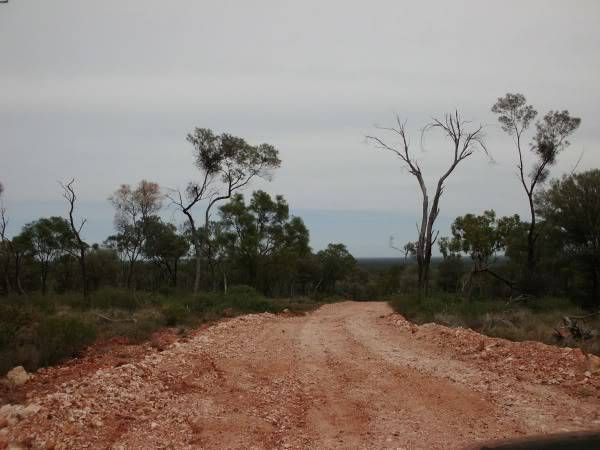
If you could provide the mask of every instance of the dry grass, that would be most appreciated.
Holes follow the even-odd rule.
[[[469,328],[490,336],[504,338],[515,341],[540,341],[548,344],[582,348],[591,353],[600,354],[600,316],[595,316],[579,322],[582,326],[595,331],[594,335],[591,339],[577,340],[570,338],[558,340],[555,335],[554,330],[562,325],[564,316],[582,316],[588,313],[566,299],[554,298],[538,298],[525,305],[511,305],[501,300],[468,300],[455,296],[443,295],[433,295],[426,299],[420,299],[415,296],[406,296],[391,298],[389,302],[395,310],[416,323],[433,322],[452,327],[462,327]]]

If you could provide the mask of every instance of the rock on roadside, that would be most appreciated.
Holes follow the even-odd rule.
[[[18,405],[6,404],[0,408],[0,420],[3,424],[11,426],[15,424],[21,420],[39,412],[41,408],[38,404],[31,404],[26,406],[22,405]]]
[[[23,367],[24,366],[17,366],[10,370],[6,375],[6,379],[9,385],[15,386],[19,386],[25,384],[31,377]]]

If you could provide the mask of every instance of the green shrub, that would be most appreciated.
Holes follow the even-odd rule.
[[[243,285],[231,287],[227,294],[219,293],[203,293],[197,296],[193,302],[193,310],[204,315],[209,320],[223,316],[224,311],[235,314],[269,312],[279,312],[285,308],[281,303],[273,299],[268,299],[251,287]]]
[[[188,317],[189,319],[189,310],[184,305],[177,303],[168,303],[162,306],[162,310],[167,326],[173,326],[185,322]]]
[[[243,313],[264,312],[276,312],[281,310],[273,299],[268,299],[251,287],[243,285],[232,287],[227,294],[223,295],[222,298],[223,302],[226,307],[231,307],[238,311]]]
[[[572,303],[569,299],[553,298],[537,298],[529,301],[525,304],[508,304],[503,300],[469,300],[453,295],[435,293],[426,298],[420,298],[416,295],[409,295],[391,298],[389,302],[392,307],[408,319],[417,323],[435,322],[448,326],[458,326],[467,327],[488,335],[517,341],[534,340],[552,344],[557,344],[554,334],[555,327],[560,326],[563,316],[586,316],[585,312]],[[591,352],[597,352],[600,348],[600,337],[581,342],[564,342],[567,344],[583,346]],[[595,330],[600,327],[600,319],[591,317],[584,325]]]
[[[65,358],[76,356],[82,349],[89,345],[95,340],[96,334],[96,330],[94,326],[72,317],[51,317],[42,321],[37,328],[37,339],[36,346],[39,350],[40,357],[39,364],[43,366],[53,364]]]
[[[129,291],[123,289],[103,288],[91,294],[90,303],[91,308],[106,309],[117,308],[132,311],[139,307],[140,303],[136,298],[135,294]]]

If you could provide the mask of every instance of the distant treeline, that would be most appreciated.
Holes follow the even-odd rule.
[[[9,212],[2,205],[0,217],[0,291],[5,294],[81,291],[84,297],[103,287],[119,287],[134,291],[187,290],[197,295],[202,291],[226,292],[233,285],[247,285],[269,297],[322,296],[336,295],[367,300],[416,290],[420,297],[427,297],[431,289],[456,292],[467,298],[477,296],[522,298],[547,295],[568,296],[585,306],[600,306],[600,170],[580,171],[549,182],[549,171],[581,122],[566,111],[550,111],[534,123],[537,112],[521,94],[507,94],[492,105],[503,130],[512,137],[515,148],[517,175],[529,207],[528,221],[518,216],[497,217],[493,209],[457,216],[447,237],[435,228],[448,177],[476,151],[488,153],[481,126],[475,127],[455,112],[429,123],[422,131],[439,130],[449,144],[451,160],[432,191],[428,190],[420,163],[411,150],[405,123],[398,118],[396,127],[381,129],[392,133],[399,145],[393,147],[377,136],[368,137],[376,146],[394,154],[408,173],[416,179],[423,204],[416,239],[396,249],[400,251],[400,259],[355,259],[342,243],[332,243],[317,253],[310,248],[309,231],[300,217],[290,216],[288,203],[282,195],[273,196],[260,190],[244,195],[255,178],[268,180],[281,163],[278,150],[270,144],[251,145],[241,138],[226,134],[216,135],[210,129],[196,128],[188,135],[198,176],[181,191],[161,188],[157,182],[143,180],[134,185],[123,184],[108,198],[114,208],[114,233],[97,245],[82,240],[86,219],[78,217],[75,180],[61,184],[65,205],[65,215],[41,218],[25,225],[15,237],[6,235]],[[166,204],[178,211],[184,225],[178,227],[163,220],[159,213]],[[442,258],[433,257],[434,245],[438,245]],[[533,124],[536,132],[526,138],[525,134]],[[0,200],[5,190],[0,185]]]

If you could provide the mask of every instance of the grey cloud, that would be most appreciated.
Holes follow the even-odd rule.
[[[479,154],[460,167],[448,184],[441,210],[447,223],[455,215],[492,207],[502,214],[526,212],[526,204],[514,177],[514,155],[509,138],[500,132],[489,109],[496,98],[508,91],[523,91],[540,112],[565,107],[584,121],[553,173],[558,175],[571,169],[585,149],[580,168],[599,167],[600,63],[596,50],[600,47],[600,3],[595,1],[419,2],[278,1],[218,2],[138,0],[97,2],[12,0],[0,8],[0,178],[6,186],[6,200],[24,222],[52,209],[34,206],[60,198],[57,180],[77,176],[83,201],[101,205],[118,184],[150,178],[168,187],[181,187],[195,175],[185,134],[197,125],[240,135],[252,142],[273,142],[282,152],[283,166],[271,184],[257,183],[253,186],[284,194],[294,209],[311,212],[315,243],[334,239],[333,229],[349,229],[344,238],[363,255],[386,254],[387,235],[401,233],[400,240],[411,240],[414,226],[410,218],[418,209],[416,186],[392,155],[372,148],[363,137],[377,125],[390,125],[396,112],[407,120],[415,150],[420,151],[419,129],[432,117],[459,107],[466,117],[484,125],[495,165]],[[430,135],[420,156],[430,184],[446,163],[447,144]],[[359,222],[365,231],[355,235],[348,220]],[[371,232],[376,237],[367,244],[363,237]],[[109,234],[110,216],[104,226]],[[367,219],[373,213],[377,223]]]

